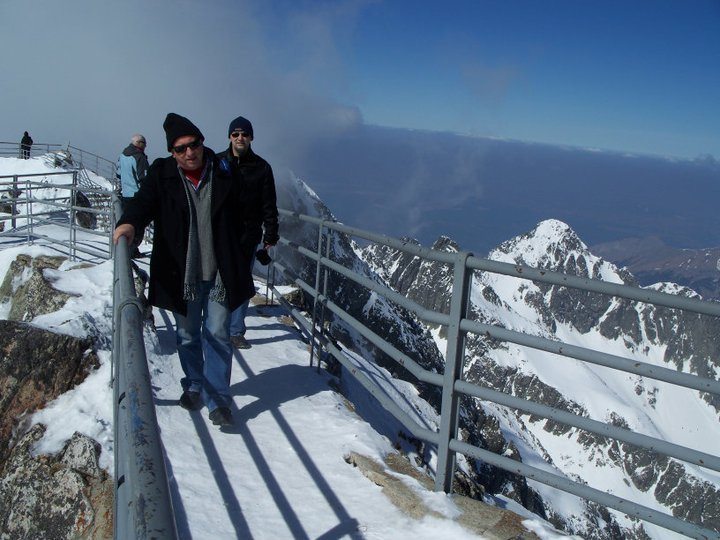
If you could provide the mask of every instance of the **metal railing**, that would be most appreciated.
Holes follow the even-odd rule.
[[[136,294],[127,243],[122,237],[117,244],[114,260],[113,308],[113,380],[115,477],[114,539],[178,539],[161,439],[158,427],[143,335],[143,319],[144,307]],[[116,215],[120,214],[119,203],[116,199]]]
[[[34,143],[30,150],[30,157],[36,157],[48,155],[48,154],[56,156],[58,166],[62,164],[68,165],[89,170],[113,183],[117,182],[116,181],[115,173],[116,169],[116,163],[100,156],[68,144],[63,145],[54,143]],[[22,157],[21,147],[19,142],[6,142],[0,141],[0,157]]]
[[[474,257],[468,252],[451,253],[433,250],[337,223],[280,209],[280,215],[319,227],[317,246],[309,248],[281,238],[280,244],[316,263],[315,285],[311,285],[289,268],[275,261],[274,267],[313,299],[312,321],[308,320],[278,294],[278,300],[289,309],[306,334],[325,348],[367,390],[415,437],[437,445],[438,458],[435,489],[451,493],[457,451],[495,466],[693,538],[720,538],[717,532],[572,480],[465,443],[458,438],[459,398],[464,395],[490,401],[606,437],[621,441],[715,471],[720,471],[720,457],[706,453],[507,394],[463,380],[465,336],[470,333],[514,343],[684,387],[720,395],[720,382],[630,359],[477,322],[468,318],[471,278],[475,270],[502,274],[545,284],[558,285],[718,317],[720,313],[720,303],[703,301],[636,287]],[[390,247],[422,259],[450,265],[454,276],[449,314],[427,309],[399,293],[332,260],[330,246],[333,233],[339,233]],[[430,372],[360,322],[334,302],[327,289],[329,272],[348,279],[404,308],[425,322],[444,326],[447,330],[447,345],[444,374]],[[327,310],[350,326],[420,380],[442,388],[441,418],[438,432],[421,426],[388,397],[376,384],[358,370],[325,331],[323,311]]]
[[[22,238],[28,243],[43,241],[55,246],[62,245],[71,259],[107,260],[111,257],[112,245],[110,238],[110,229],[114,218],[109,204],[113,192],[96,188],[79,188],[78,171],[68,171],[17,175],[0,175],[0,237]],[[64,240],[56,235],[49,235],[42,232],[45,226],[67,229],[68,238]],[[92,207],[90,197],[96,205],[100,200],[99,207]]]

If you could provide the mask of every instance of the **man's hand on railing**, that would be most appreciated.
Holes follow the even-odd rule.
[[[135,229],[133,225],[129,224],[121,224],[116,227],[113,234],[113,241],[116,245],[120,237],[125,237],[128,247],[132,242],[135,235]]]

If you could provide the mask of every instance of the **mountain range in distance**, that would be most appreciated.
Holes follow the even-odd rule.
[[[672,282],[687,286],[699,293],[705,299],[720,300],[720,248],[692,249],[688,248],[682,249],[669,246],[656,236],[646,238],[632,238],[599,244],[589,247],[592,252],[620,266],[626,267],[635,277],[641,285],[645,286],[660,282]]]
[[[666,280],[689,286],[707,298],[720,298],[720,273],[717,269],[720,223],[720,162],[710,155],[691,160],[632,154],[433,132],[360,125],[314,140],[311,154],[294,162],[292,173],[309,181],[321,199],[344,223],[390,236],[415,238],[423,245],[432,245],[439,236],[451,237],[461,248],[482,257],[504,241],[531,229],[544,219],[557,219],[570,225],[598,255],[630,270],[643,286]]]

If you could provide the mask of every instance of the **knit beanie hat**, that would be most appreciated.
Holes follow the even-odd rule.
[[[174,141],[183,136],[196,136],[204,142],[204,137],[201,132],[191,121],[184,117],[174,113],[169,113],[166,118],[163,124],[163,127],[166,133],[168,151],[171,151]]]
[[[228,130],[228,138],[232,132],[238,130],[242,131],[249,135],[252,139],[253,135],[253,127],[250,121],[243,117],[240,116],[231,121]]]

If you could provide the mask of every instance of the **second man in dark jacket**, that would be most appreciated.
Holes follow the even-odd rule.
[[[240,115],[230,122],[228,130],[229,148],[217,156],[224,163],[228,163],[233,176],[242,187],[243,193],[243,206],[238,210],[244,223],[244,233],[241,243],[243,250],[250,261],[249,271],[252,270],[257,246],[262,241],[262,249],[266,250],[278,242],[278,214],[276,202],[276,193],[273,172],[269,163],[252,150],[251,143],[254,139],[254,131],[251,122]],[[235,347],[245,349],[251,347],[244,335],[246,331],[245,319],[249,303],[249,300],[233,311],[230,326],[230,340]]]

